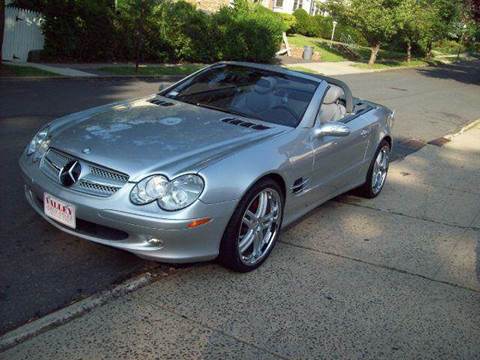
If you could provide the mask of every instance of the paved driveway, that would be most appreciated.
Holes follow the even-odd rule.
[[[431,145],[392,165],[389,181],[382,196],[371,202],[347,196],[328,203],[285,232],[271,256],[261,268],[248,274],[232,273],[217,265],[198,265],[178,270],[146,287],[97,309],[82,317],[38,336],[0,355],[7,359],[62,359],[75,354],[78,358],[137,359],[173,358],[227,359],[476,359],[480,353],[480,275],[478,239],[480,228],[480,193],[477,186],[480,173],[480,126],[441,148]]]
[[[39,126],[45,122],[63,114],[116,100],[149,94],[155,91],[158,86],[156,82],[121,80],[43,80],[39,81],[4,81],[0,83],[0,149],[2,156],[0,167],[1,192],[0,215],[0,240],[2,244],[0,251],[0,334],[34,317],[43,315],[76,300],[98,291],[132,274],[158,265],[140,260],[126,253],[86,242],[57,231],[35,215],[24,200],[17,160],[21,151]],[[439,69],[405,70],[343,77],[353,88],[357,95],[383,103],[396,109],[398,114],[395,135],[402,139],[414,138],[429,141],[452,131],[467,122],[480,117],[479,87],[472,81],[478,81],[480,71],[473,65]],[[321,208],[304,221],[312,221],[327,214],[333,203]],[[361,215],[372,211],[348,204]],[[361,244],[369,245],[373,250],[379,245],[363,238]],[[308,222],[294,227],[300,232],[308,228]],[[340,221],[346,214],[339,212],[338,217],[333,217],[333,223]],[[408,148],[397,147],[397,151],[409,152]],[[378,249],[377,256],[394,256],[384,254]],[[288,243],[289,232],[284,237]],[[342,243],[339,239],[331,244]],[[308,246],[303,243],[294,246]]]

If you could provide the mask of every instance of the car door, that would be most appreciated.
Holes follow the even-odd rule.
[[[347,126],[349,130],[349,134],[345,136],[312,136],[312,145],[314,153],[314,161],[312,181],[315,188],[316,197],[318,201],[324,201],[361,184],[365,179],[362,173],[362,166],[367,160],[365,156],[371,135],[372,130],[372,125],[369,121],[365,121],[364,117],[359,116],[341,123]],[[315,127],[319,128],[323,125],[317,120]],[[315,134],[315,128],[312,133]]]

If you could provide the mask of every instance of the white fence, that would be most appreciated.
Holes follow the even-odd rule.
[[[40,13],[13,7],[5,7],[5,27],[2,54],[4,60],[19,61],[26,62],[30,50],[39,50],[43,49],[44,43],[44,36],[41,30],[41,26],[42,18]]]

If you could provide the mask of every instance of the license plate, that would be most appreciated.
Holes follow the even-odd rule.
[[[76,225],[75,206],[71,204],[64,201],[58,199],[47,193],[44,193],[44,211],[47,216],[71,228],[75,229]]]

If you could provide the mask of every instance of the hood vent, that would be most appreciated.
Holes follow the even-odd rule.
[[[220,120],[228,124],[240,126],[257,130],[263,130],[270,129],[270,127],[249,122],[248,122],[234,118],[225,118]]]
[[[155,98],[147,101],[151,102],[150,103],[161,106],[173,106],[174,104],[174,103],[159,99]]]

